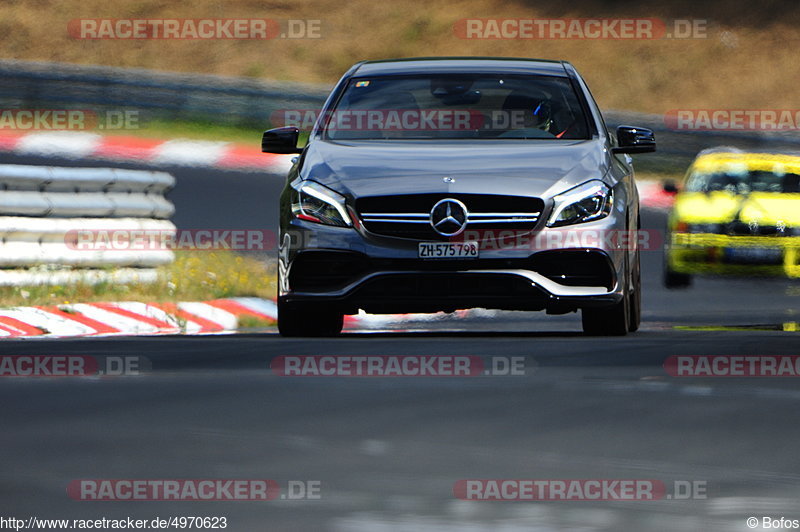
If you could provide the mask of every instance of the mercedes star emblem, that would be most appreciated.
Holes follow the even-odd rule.
[[[436,232],[443,236],[454,236],[460,234],[465,228],[468,221],[468,211],[465,205],[461,201],[451,198],[447,198],[436,203],[433,207],[430,214],[430,221],[431,225]]]

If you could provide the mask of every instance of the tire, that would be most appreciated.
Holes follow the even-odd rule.
[[[641,271],[639,250],[636,254],[634,270],[632,274],[633,277],[632,282],[633,287],[630,294],[629,309],[629,315],[628,332],[636,332],[639,328],[641,321]]]
[[[320,337],[335,336],[339,334],[343,327],[343,314],[329,309],[319,308],[311,304],[288,303],[279,299],[278,304],[278,328],[281,336],[290,337]]]
[[[692,283],[692,277],[688,274],[679,273],[672,271],[665,265],[663,280],[664,286],[669,289],[681,289],[690,287]]]
[[[630,299],[626,294],[620,302],[610,307],[590,308],[584,308],[582,311],[582,324],[584,333],[593,336],[622,336],[626,335],[629,329],[629,305]]]
[[[631,325],[631,305],[632,297],[630,286],[632,273],[629,264],[626,268],[626,276],[623,286],[623,296],[619,302],[611,306],[594,308],[582,308],[582,326],[585,334],[593,336],[623,336],[627,334]]]
[[[672,271],[669,266],[669,257],[670,251],[669,246],[665,243],[663,254],[663,284],[668,289],[684,289],[690,287],[692,283],[692,279],[691,275]],[[669,235],[669,227],[665,233],[665,234]]]

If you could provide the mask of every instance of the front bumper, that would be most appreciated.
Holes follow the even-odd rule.
[[[479,307],[512,310],[547,310],[552,313],[563,313],[591,306],[605,306],[618,302],[622,295],[602,286],[569,286],[558,284],[538,273],[526,270],[490,270],[472,269],[447,271],[406,270],[373,272],[364,275],[340,289],[321,292],[293,291],[283,297],[288,301],[305,301],[334,306],[346,313],[353,314],[362,309],[371,313],[392,313],[454,311],[458,309]]]
[[[670,270],[677,273],[696,274],[800,278],[800,237],[788,236],[744,236],[704,233],[672,233],[666,253],[667,264]]]
[[[599,239],[594,247],[559,247],[543,250],[519,246],[482,248],[480,258],[456,260],[425,260],[417,258],[417,241],[375,237],[354,229],[325,226],[294,219],[282,233],[279,260],[279,296],[283,301],[312,303],[332,307],[347,314],[357,313],[359,309],[372,313],[396,313],[450,311],[466,308],[491,308],[511,310],[546,310],[552,313],[564,313],[588,307],[608,306],[621,301],[624,291],[626,243]],[[601,233],[626,226],[621,212],[604,219],[580,225],[580,230]],[[572,227],[550,228],[531,234],[545,237],[540,242],[570,242],[564,235],[576,230]],[[563,237],[549,239],[553,234]]]

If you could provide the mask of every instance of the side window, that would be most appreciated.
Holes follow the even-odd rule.
[[[686,175],[684,179],[684,190],[691,192],[695,192],[699,190],[698,185],[699,178],[693,167],[690,167],[687,171]]]

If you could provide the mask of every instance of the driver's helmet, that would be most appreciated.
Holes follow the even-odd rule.
[[[503,110],[510,112],[520,112],[522,117],[523,123],[522,127],[527,128],[537,128],[548,132],[552,124],[552,110],[549,100],[519,92],[512,92],[506,99],[503,105]]]

